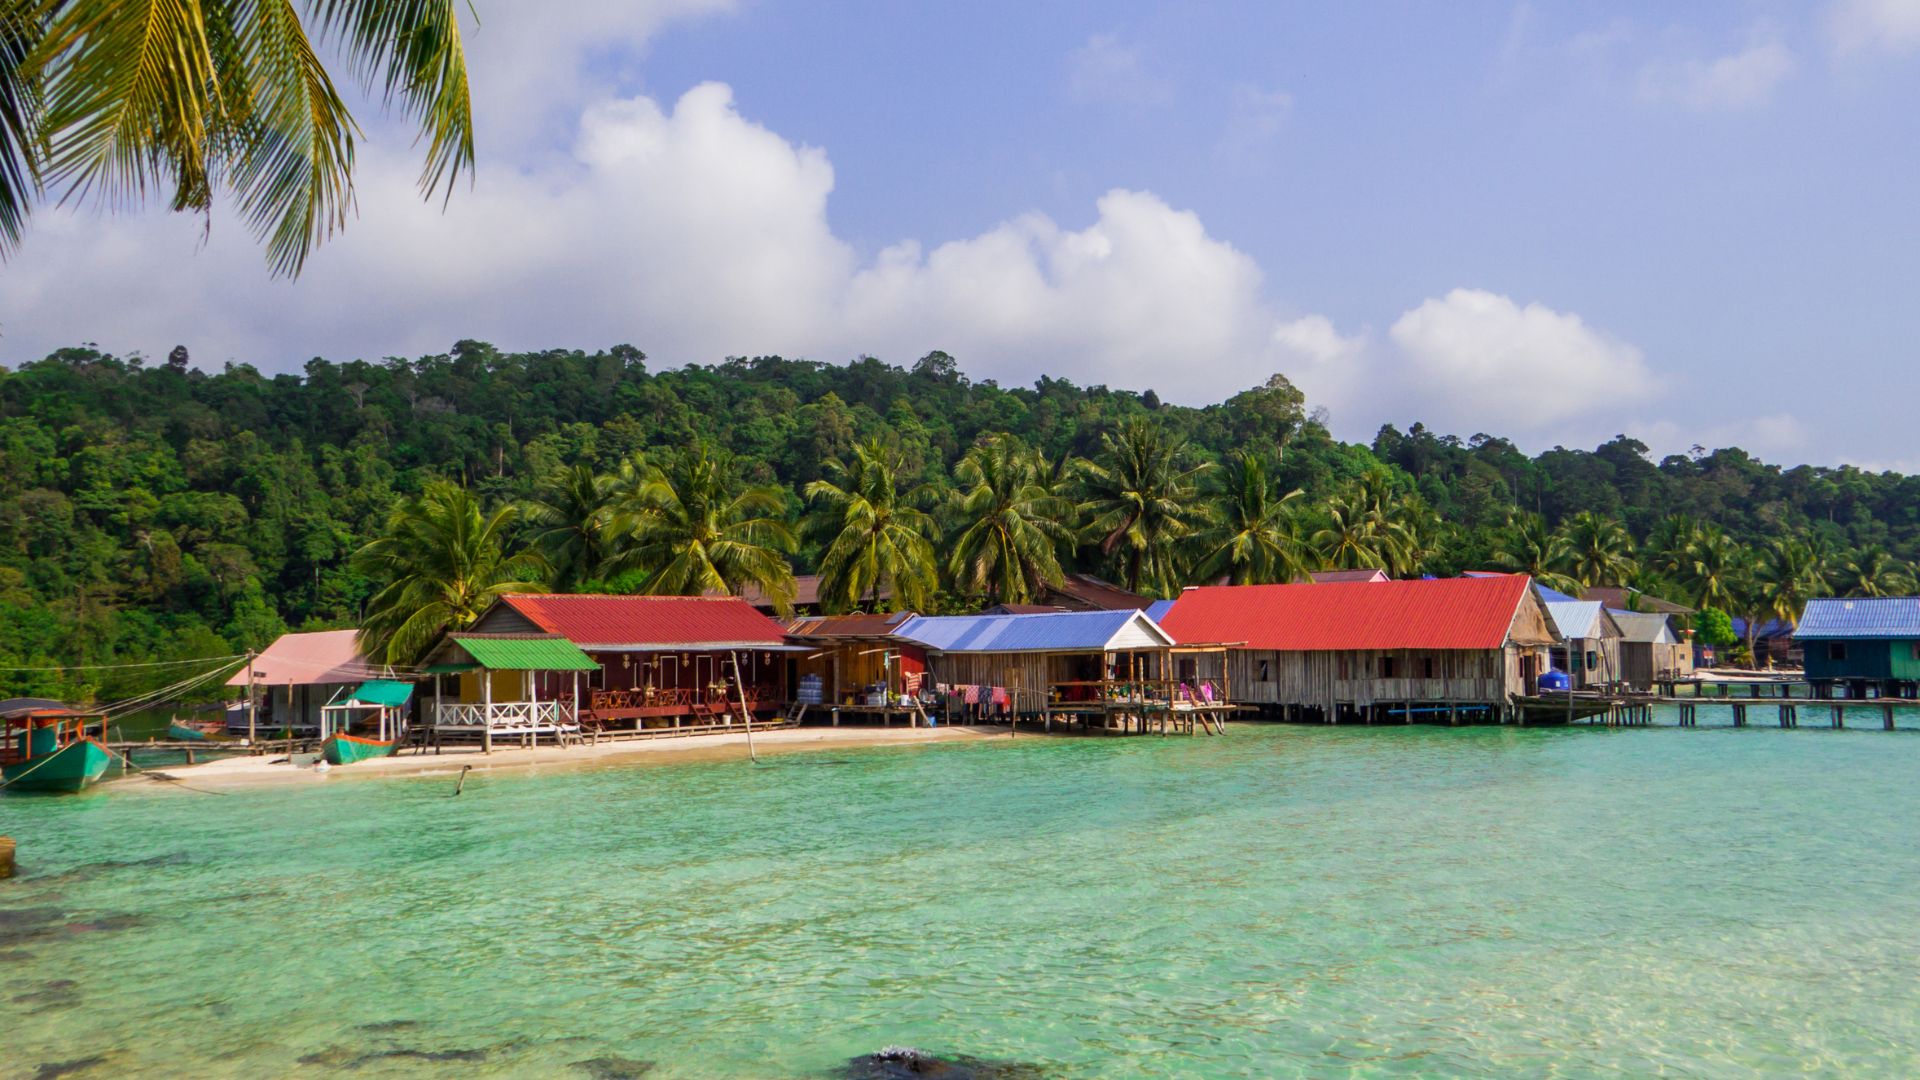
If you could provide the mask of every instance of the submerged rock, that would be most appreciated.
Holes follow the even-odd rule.
[[[12,999],[14,1003],[47,1007],[64,1008],[79,1004],[80,998],[78,990],[79,984],[72,979],[56,979],[42,984],[39,989],[18,995]]]
[[[64,928],[71,933],[111,932],[135,928],[145,925],[150,921],[144,916],[132,914],[106,916],[96,919],[68,923]]]
[[[33,1080],[53,1080],[93,1068],[106,1062],[105,1056],[95,1056],[63,1062],[42,1063],[33,1075]]]
[[[848,1080],[912,1080],[923,1077],[939,1080],[1042,1080],[1046,1074],[1039,1067],[1028,1063],[988,1061],[963,1055],[941,1057],[915,1048],[894,1046],[851,1060],[842,1075]]]
[[[356,1025],[355,1030],[373,1033],[398,1031],[418,1027],[420,1022],[416,1020],[397,1019]]]
[[[9,945],[24,942],[36,936],[65,917],[66,913],[63,909],[45,907],[32,908],[0,909],[0,945]]]
[[[649,1074],[655,1067],[655,1062],[611,1056],[603,1056],[570,1063],[571,1067],[582,1071],[594,1080],[636,1080]]]
[[[340,1069],[355,1069],[382,1062],[398,1060],[413,1060],[438,1063],[463,1062],[471,1063],[485,1061],[489,1051],[481,1049],[425,1050],[413,1048],[402,1048],[372,1051],[347,1047],[333,1047],[305,1055],[298,1059],[300,1064],[322,1066]]]

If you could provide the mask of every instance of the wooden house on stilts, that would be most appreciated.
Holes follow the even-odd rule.
[[[1331,722],[1521,720],[1526,699],[1535,694],[1556,637],[1546,610],[1525,574],[1469,578],[1190,588],[1174,601],[1161,624],[1178,641],[1238,643],[1228,649],[1228,670],[1236,701],[1254,705],[1277,718]]]

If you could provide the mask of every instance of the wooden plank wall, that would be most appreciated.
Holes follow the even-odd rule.
[[[1286,652],[1238,649],[1229,651],[1228,667],[1234,701],[1254,704],[1326,706],[1339,702],[1363,706],[1377,703],[1458,701],[1497,703],[1505,700],[1511,685],[1518,694],[1518,648],[1500,651],[1406,650],[1392,652],[1396,674],[1391,678],[1379,676],[1381,652],[1346,652],[1346,678],[1341,678],[1341,652]],[[1425,659],[1434,659],[1435,678],[1424,677]]]

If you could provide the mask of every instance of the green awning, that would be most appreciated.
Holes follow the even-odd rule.
[[[444,663],[429,665],[424,669],[424,673],[430,675],[439,675],[465,672],[477,669],[480,665],[473,663],[467,662],[465,663]]]
[[[570,641],[560,638],[502,638],[455,635],[452,639],[482,666],[489,669],[502,670],[589,671],[600,667],[590,657]]]
[[[350,696],[348,700],[356,703],[386,707],[397,707],[407,703],[413,691],[412,684],[395,680],[369,680],[361,684]]]

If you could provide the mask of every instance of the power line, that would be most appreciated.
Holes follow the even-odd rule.
[[[246,654],[235,654],[230,656],[197,658],[184,660],[135,663],[112,663],[58,666],[16,666],[0,665],[0,671],[13,672],[53,672],[133,669],[211,664],[221,664],[246,658]]]

